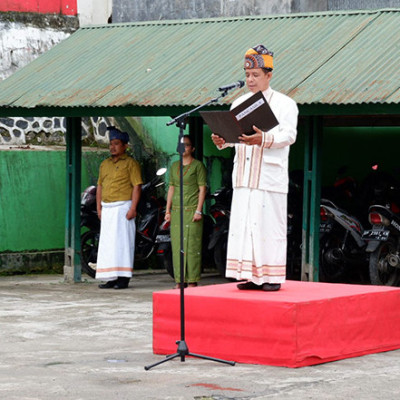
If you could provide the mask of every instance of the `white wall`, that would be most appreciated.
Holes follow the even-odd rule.
[[[112,0],[77,0],[77,4],[79,23],[81,27],[84,26],[102,24],[106,24],[109,18],[112,13]]]
[[[55,45],[70,35],[63,31],[57,31],[53,29],[45,29],[29,26],[19,23],[11,22],[9,23],[0,21],[0,80],[4,79],[20,68],[32,61],[41,54],[45,52]]]

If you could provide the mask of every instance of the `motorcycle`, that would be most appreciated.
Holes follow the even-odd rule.
[[[287,275],[289,279],[300,279],[301,271],[302,220],[302,193],[303,175],[302,171],[293,171],[290,175],[289,185],[287,225]],[[225,278],[227,247],[229,228],[231,203],[233,190],[229,188],[222,187],[208,197],[215,199],[215,204],[211,206],[210,213],[215,221],[209,242],[208,249],[213,256],[215,265],[220,275]]]
[[[95,266],[97,259],[97,252],[100,233],[100,221],[98,217],[96,203],[96,186],[90,186],[86,188],[82,194],[81,199],[80,213],[81,219],[80,228],[86,230],[81,236],[81,264],[83,271],[87,273],[90,277],[95,277]]]
[[[96,186],[88,186],[84,191],[81,196],[81,208],[80,212],[81,216],[81,227],[86,227],[90,230],[100,230],[100,221],[97,214],[96,201]]]
[[[387,197],[387,201],[385,205],[376,204],[369,207],[368,219],[373,228],[365,232],[363,238],[369,242],[366,251],[370,253],[369,270],[371,283],[376,285],[397,286],[400,284],[400,211],[395,200],[398,200],[398,189],[394,186],[390,186],[389,190],[392,194]]]
[[[165,200],[162,198],[156,198],[152,193],[155,188],[164,184],[159,178],[166,172],[166,168],[161,168],[157,172],[155,177],[149,182],[142,186],[141,196],[137,209],[138,214],[136,218],[135,255],[135,261],[139,261],[147,259],[151,256],[158,245],[156,239],[160,232],[161,226],[164,220],[165,208]],[[96,271],[97,254],[100,234],[100,221],[97,216],[96,203],[96,186],[90,186],[83,192],[81,200],[81,228],[87,229],[81,236],[81,262],[82,268],[90,277],[95,277]],[[166,262],[172,264],[172,257],[165,257],[163,261],[163,266]],[[94,221],[97,217],[97,222]]]
[[[170,221],[165,221],[165,220],[161,223],[159,231],[156,237],[157,250],[156,255],[159,261],[158,264],[164,268],[173,279],[174,276],[174,272],[172,260],[172,251],[170,231]]]
[[[368,242],[366,252],[370,255],[369,262],[369,270],[370,280],[372,284],[379,285],[396,286],[400,284],[400,257],[399,253],[400,241],[400,184],[390,173],[380,170],[379,165],[375,163],[365,181],[365,187],[362,193],[363,194],[362,201],[368,207],[368,221],[371,225],[372,229],[365,231],[362,238]]]
[[[321,199],[320,212],[320,277],[321,281],[333,282],[346,281],[355,273],[364,281],[364,270],[369,261],[365,251],[367,244],[363,238],[364,228],[357,218],[340,208],[330,200],[325,199]]]
[[[375,285],[398,286],[400,282],[400,217],[391,210],[390,207],[379,205],[374,205],[369,208],[369,220],[373,228],[365,232],[363,238],[369,242],[366,250],[370,255],[369,270],[371,283]]]
[[[216,268],[221,276],[225,277],[227,248],[229,226],[231,202],[232,200],[232,189],[230,188],[223,187],[208,196],[216,201],[210,208],[210,213],[215,222],[214,222],[207,249],[210,255],[212,254]]]
[[[359,189],[358,184],[355,179],[348,175],[348,166],[343,166],[338,169],[336,178],[332,186],[324,187],[322,191],[322,197],[320,207],[320,228],[319,232],[320,256],[320,280],[328,282],[347,282],[357,275],[358,280],[365,281],[367,278],[368,255],[364,252],[367,244],[362,238],[364,228],[360,219],[363,216],[358,213]]]

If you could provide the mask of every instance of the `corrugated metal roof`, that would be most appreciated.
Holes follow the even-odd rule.
[[[299,105],[318,104],[387,104],[400,102],[400,9],[386,9],[384,10],[299,14],[272,16],[143,22],[84,27],[31,63],[0,83],[0,107],[25,108],[52,107],[171,107],[175,106],[190,107],[201,104],[217,95],[219,86],[244,78],[242,66],[244,52],[252,46],[262,42],[275,52],[275,72],[270,86],[293,97]],[[231,93],[222,101],[228,104],[245,89]]]

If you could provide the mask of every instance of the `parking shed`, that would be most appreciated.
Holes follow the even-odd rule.
[[[177,116],[215,97],[215,91],[221,84],[239,79],[244,51],[260,42],[275,50],[273,88],[293,98],[299,105],[299,139],[304,142],[304,182],[302,280],[318,280],[319,228],[319,209],[323,151],[341,159],[350,150],[355,158],[360,157],[364,139],[363,135],[358,136],[355,145],[350,130],[340,133],[330,149],[323,146],[322,139],[331,127],[365,127],[377,129],[372,141],[372,153],[386,149],[385,158],[396,153],[400,139],[400,69],[400,9],[334,12],[189,20],[140,22],[84,27],[25,67],[0,83],[0,117],[67,117],[67,203],[65,237],[65,277],[71,281],[81,281],[80,247],[81,116]],[[190,133],[201,139],[204,129],[200,115],[193,115],[189,124]],[[244,92],[235,91],[207,109],[228,109],[233,100]],[[390,143],[381,127],[393,127],[395,131]]]

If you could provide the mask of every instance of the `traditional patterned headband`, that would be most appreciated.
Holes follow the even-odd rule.
[[[125,143],[128,143],[129,141],[129,137],[128,133],[124,132],[121,131],[114,126],[110,126],[106,128],[109,132],[109,139],[110,141],[116,139],[118,139]]]
[[[245,54],[245,62],[244,69],[262,68],[266,68],[273,69],[273,52],[268,50],[266,47],[261,44],[249,49]]]

